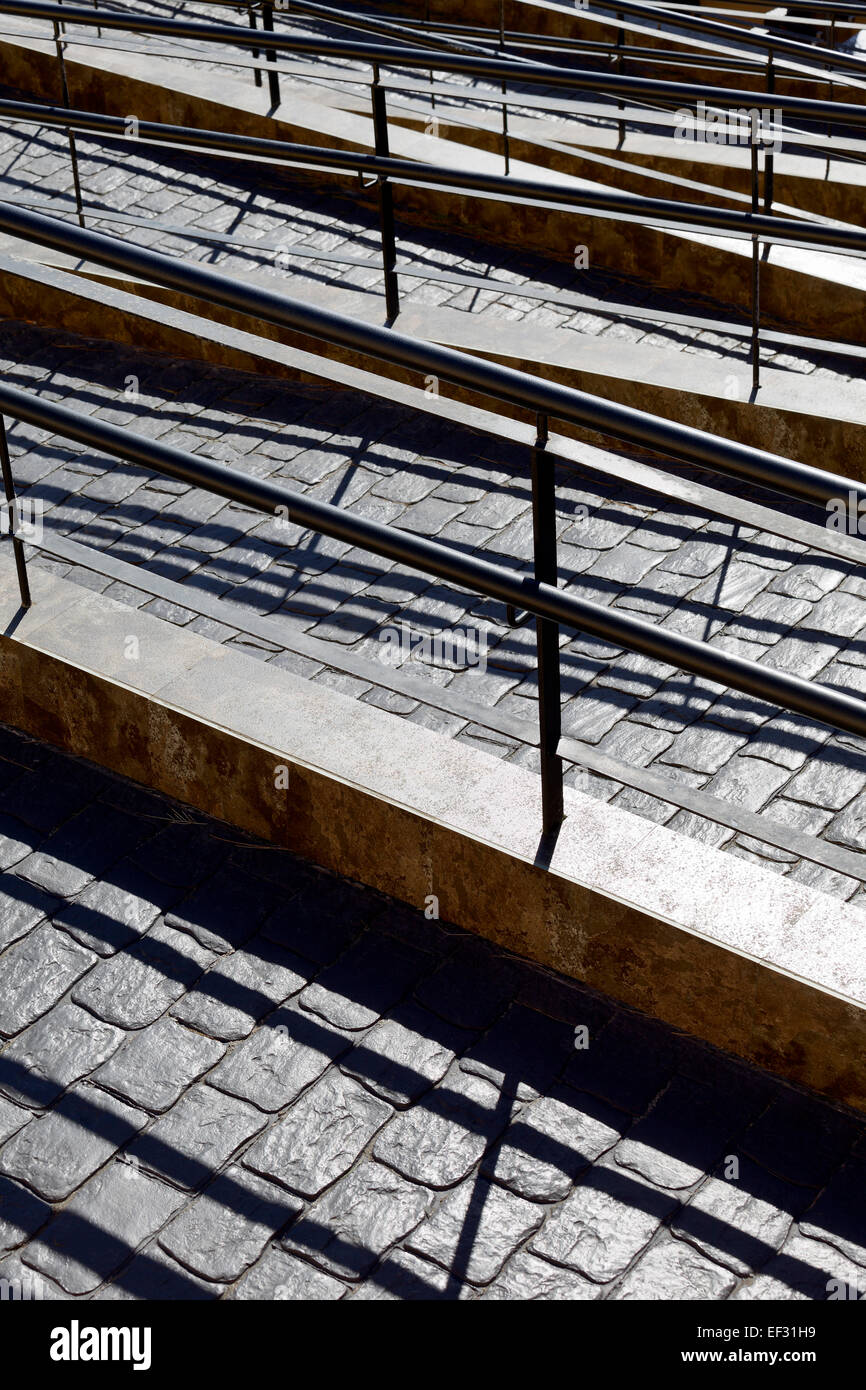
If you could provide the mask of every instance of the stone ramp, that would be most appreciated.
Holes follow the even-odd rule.
[[[33,560],[112,597],[371,703],[522,766],[536,767],[537,693],[532,629],[510,629],[504,609],[326,539],[283,528],[255,513],[16,424],[9,429],[15,476],[23,497],[43,505],[46,556]],[[490,437],[455,419],[434,420],[374,396],[260,378],[7,323],[0,338],[3,367],[14,383],[189,450],[392,524],[428,534],[522,570],[531,558],[527,446]],[[846,900],[863,902],[866,771],[860,742],[590,638],[563,635],[563,727],[585,764],[567,775],[596,796]],[[586,451],[592,471],[558,470],[560,578],[572,591],[825,683],[861,691],[866,610],[859,564],[650,493],[628,475],[605,481],[599,470],[618,455]],[[399,668],[383,665],[382,653],[405,629],[415,642],[472,630],[484,644],[484,666],[434,651]],[[124,396],[130,379],[137,379],[138,401]]]

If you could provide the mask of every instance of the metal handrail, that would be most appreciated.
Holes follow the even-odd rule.
[[[807,466],[444,347],[427,343],[229,279],[223,275],[20,209],[0,208],[0,229],[97,262],[316,338],[350,347],[406,369],[425,372],[535,412],[539,428],[532,456],[535,579],[520,579],[497,565],[363,518],[289,490],[45,402],[0,383],[0,410],[83,443],[271,513],[348,542],[534,614],[536,621],[543,816],[544,831],[553,831],[563,816],[558,624],[570,626],[855,734],[866,735],[866,703],[829,688],[762,666],[557,589],[554,462],[546,447],[549,415],[572,422],[816,502],[850,494],[866,502],[866,486]],[[0,455],[10,508],[15,498],[3,430]],[[19,568],[23,606],[31,601]],[[15,537],[16,560],[24,556],[21,541]]]
[[[866,702],[838,691],[765,666],[558,589],[555,582],[517,577],[503,567],[344,510],[266,480],[262,480],[54,404],[35,400],[30,394],[0,383],[0,410],[14,418],[203,489],[360,548],[487,597],[524,609],[536,618],[539,642],[543,631],[554,639],[548,647],[556,666],[544,671],[550,695],[560,704],[558,625],[570,627],[761,699],[855,735],[866,736]],[[556,728],[541,732],[543,831],[552,832],[563,819],[562,770],[558,751],[560,737],[557,708]],[[22,602],[29,607],[30,595],[22,592]]]
[[[613,93],[677,100],[688,89],[693,100],[703,97],[708,103],[741,105],[743,90],[703,87],[699,84],[676,84],[590,70],[563,68],[531,61],[516,62],[511,58],[491,58],[467,54],[446,53],[417,46],[361,43],[340,39],[282,35],[269,30],[250,30],[239,25],[223,25],[127,14],[103,10],[95,12],[78,5],[49,3],[45,0],[2,0],[0,13],[25,17],[148,34],[185,37],[205,42],[274,52],[323,54],[380,65],[458,72],[503,81],[596,90],[602,85]],[[797,110],[811,99],[748,92],[753,105]],[[833,53],[834,65],[839,71],[851,71],[866,80],[866,66],[861,59]],[[809,56],[816,51],[809,46],[774,38],[760,42],[772,48],[774,56],[781,54],[786,45]],[[623,0],[624,6],[639,10],[636,0]]]
[[[866,502],[866,484],[718,436],[439,344],[423,342],[395,330],[361,322],[349,316],[294,300],[273,290],[252,286],[196,263],[178,260],[106,235],[9,204],[0,204],[0,231],[133,275],[289,330],[361,352],[399,367],[414,370],[540,414],[569,422],[619,440],[667,454],[730,477],[821,505],[852,490]]]
[[[712,207],[704,204],[634,195],[606,189],[568,188],[557,182],[492,174],[374,154],[290,143],[272,139],[137,120],[137,138],[157,143],[188,146],[288,163],[363,173],[408,183],[438,185],[473,193],[503,196],[516,203],[559,204],[614,214],[614,218],[637,217],[652,222],[670,222],[768,241],[788,242],[814,249],[833,249],[866,255],[866,231],[857,228]],[[0,116],[113,137],[127,138],[127,118],[0,98]]]

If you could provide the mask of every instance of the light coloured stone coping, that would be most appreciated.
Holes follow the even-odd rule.
[[[14,630],[13,640],[223,730],[273,754],[274,761],[311,769],[529,864],[536,863],[540,836],[540,782],[533,774],[379,709],[250,658],[41,571],[31,571],[35,605]],[[860,1007],[866,1006],[866,913],[574,790],[566,789],[566,820],[548,865],[551,873]],[[12,565],[6,557],[0,564],[0,631],[6,631],[19,608]],[[138,637],[140,660],[132,661],[123,654],[130,635]]]

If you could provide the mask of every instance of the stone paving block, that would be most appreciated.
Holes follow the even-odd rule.
[[[790,774],[788,770],[760,759],[749,759],[738,753],[707,782],[704,789],[710,794],[752,811],[760,811],[770,799],[784,787],[786,797],[791,795],[788,783]]]
[[[473,1072],[492,1081],[500,1090],[524,1100],[529,1099],[551,1086],[573,1050],[574,1031],[565,1024],[523,1006],[514,1004],[466,1054],[460,1064],[462,1070]]]
[[[739,620],[728,625],[726,632],[733,637],[772,646],[796,624],[812,612],[813,605],[805,600],[785,597],[771,590],[758,595],[743,611]]]
[[[27,1122],[33,1118],[32,1112],[28,1109],[23,1108],[0,1096],[0,1145],[21,1129]]]
[[[606,551],[595,563],[586,569],[585,573],[590,576],[597,576],[625,586],[638,586],[646,579],[647,588],[652,589],[652,578],[645,579],[658,560],[657,553],[626,542],[613,549]]]
[[[43,1106],[51,1104],[66,1087],[85,1076],[104,1062],[119,1045],[123,1036],[120,1030],[105,1023],[69,1001],[59,1005],[14,1039],[0,1054],[0,1092],[26,1105]]]
[[[372,1147],[374,1156],[408,1178],[438,1189],[452,1186],[464,1178],[489,1146],[505,1129],[512,1117],[513,1103],[510,1097],[482,1078],[462,1071],[455,1065],[436,1088],[426,1094],[414,1109],[396,1114]]]
[[[611,506],[602,511],[581,519],[571,528],[563,533],[562,539],[565,544],[573,543],[583,548],[608,551],[618,546],[631,535],[639,518],[623,511],[615,506]]]
[[[475,1288],[454,1278],[450,1272],[403,1249],[398,1249],[386,1258],[381,1265],[352,1295],[353,1301],[463,1301],[473,1299],[478,1292]]]
[[[500,1276],[481,1293],[480,1297],[486,1301],[592,1301],[605,1296],[604,1287],[583,1277],[576,1272],[551,1263],[533,1254],[527,1249],[521,1249],[508,1263]]]
[[[831,820],[824,833],[826,839],[853,851],[863,853],[866,849],[866,794],[861,793],[838,815]]]
[[[798,563],[774,580],[771,586],[773,592],[812,602],[816,602],[838,586],[844,576],[841,570],[823,558],[820,562],[808,562]]]
[[[75,982],[91,967],[98,957],[71,941],[68,936],[45,924],[36,928],[9,948],[3,956],[3,969],[0,973],[0,1036],[11,1037],[46,1013]]]
[[[638,654],[631,653],[619,660],[615,661],[597,677],[594,689],[610,687],[636,699],[646,699],[655,693],[665,680],[674,674],[675,668]]]
[[[5,948],[26,935],[38,924],[45,921],[60,906],[60,902],[55,896],[12,874],[5,874],[0,881],[0,950]]]
[[[349,947],[363,928],[381,907],[370,894],[359,891],[355,886],[324,877],[284,902],[267,918],[262,928],[262,934],[306,959],[322,964],[328,964]]]
[[[705,1301],[726,1299],[738,1283],[736,1275],[707,1258],[692,1247],[663,1234],[639,1258],[610,1295],[613,1300],[628,1301],[654,1299],[669,1301],[701,1300]]]
[[[418,1226],[406,1241],[406,1248],[442,1266],[457,1280],[480,1284],[490,1283],[500,1272],[505,1262],[527,1238],[539,1229],[545,1216],[545,1209],[537,1204],[529,1202],[479,1177],[471,1177],[446,1195],[434,1213]]]
[[[217,1088],[251,1101],[263,1111],[274,1112],[287,1106],[320,1077],[331,1063],[349,1049],[356,1037],[339,1030],[301,1009],[294,1002],[272,1013],[251,1036],[239,1044],[209,1076],[209,1081]]]
[[[259,1258],[267,1242],[301,1211],[303,1203],[288,1196],[284,1190],[236,1166],[231,1166],[214,1180],[195,1201],[171,1221],[158,1238],[159,1244],[183,1266],[202,1277],[216,1282],[231,1283]]]
[[[15,817],[0,813],[0,872],[4,872],[28,856],[40,837],[39,833]],[[4,879],[0,883],[0,901],[5,901],[6,891]],[[4,935],[8,932],[4,914]],[[0,761],[0,775],[4,765]]]
[[[744,737],[731,731],[703,723],[694,726],[680,734],[665,752],[659,755],[658,761],[689,769],[698,772],[712,774],[718,772],[747,741]]]
[[[266,938],[259,936],[249,942],[246,947],[218,960],[217,964],[203,975],[196,985],[173,1006],[171,1013],[202,1033],[228,1042],[248,1036],[257,1022],[275,1007],[303,988],[313,972],[307,963],[287,952]]]
[[[622,1169],[615,1169],[608,1158],[596,1164],[578,1184],[565,1202],[551,1212],[540,1232],[530,1243],[531,1251],[577,1272],[599,1283],[606,1283],[623,1273],[637,1254],[643,1250],[678,1205],[674,1198],[631,1174],[625,1176]]]
[[[762,659],[763,664],[809,680],[817,676],[838,654],[841,645],[839,641],[827,641],[817,634],[796,630],[772,647]]]
[[[755,1275],[747,1277],[732,1296],[735,1301],[807,1299],[817,1301],[850,1301],[854,1296],[861,1302],[866,1294],[866,1272],[860,1264],[856,1264],[844,1256],[832,1245],[808,1237],[794,1230],[776,1255]]]
[[[567,736],[595,745],[622,719],[633,711],[639,700],[632,695],[613,689],[597,692],[591,690],[565,706],[563,712],[563,733]]]
[[[824,745],[831,736],[830,729],[796,715],[786,714],[769,720],[755,733],[742,751],[742,756],[766,759],[794,771],[798,769]]]
[[[101,1301],[207,1301],[220,1298],[225,1292],[225,1285],[203,1280],[178,1263],[152,1240],[116,1277],[115,1282],[106,1285],[94,1294],[93,1299]]]
[[[481,1171],[488,1177],[520,1196],[535,1201],[551,1202],[566,1199],[579,1173],[616,1145],[628,1121],[624,1115],[596,1099],[563,1091],[540,1098],[522,1108],[513,1120],[500,1141],[484,1158]]]
[[[786,798],[835,811],[840,810],[861,793],[866,780],[866,769],[861,758],[845,749],[831,746],[826,748],[812,759],[785,787]]]
[[[235,869],[224,868],[211,877],[194,895],[166,916],[167,925],[190,933],[206,950],[225,953],[245,943],[254,933],[274,904],[274,896],[265,884]]]
[[[407,1181],[381,1164],[368,1160],[354,1168],[311,1206],[303,1217],[292,1226],[281,1242],[286,1249],[303,1255],[332,1274],[353,1281],[363,1278],[386,1252],[415,1228],[428,1212],[432,1204],[432,1194],[425,1189]]]
[[[115,1161],[85,1184],[26,1250],[24,1262],[57,1282],[69,1294],[89,1293],[114,1274],[135,1250],[160,1229],[187,1199],[184,1194],[120,1161]]]
[[[244,1156],[244,1165],[305,1197],[313,1198],[346,1172],[393,1113],[392,1108],[336,1069],[332,1069],[291,1106],[287,1114],[254,1143]]]
[[[67,1303],[72,1300],[72,1295],[67,1293],[51,1279],[46,1279],[45,1274],[39,1274],[24,1263],[19,1253],[7,1255],[5,1260],[0,1260],[0,1288],[8,1288],[7,1298],[21,1299],[27,1302],[34,1300]]]
[[[480,1029],[488,1027],[504,1010],[517,991],[519,976],[514,963],[495,953],[485,942],[466,940],[458,948],[454,955],[420,983],[415,993],[420,1003],[449,1022],[466,1029]]]
[[[853,1117],[829,1108],[817,1112],[805,1097],[783,1095],[776,1098],[741,1136],[741,1149],[751,1158],[771,1172],[792,1182],[816,1188],[822,1187],[844,1163],[860,1133],[860,1127]]]
[[[61,1202],[135,1136],[150,1117],[86,1083],[69,1091],[52,1110],[34,1120],[0,1149],[0,1172],[25,1184],[49,1203]]]
[[[163,1113],[178,1101],[183,1092],[219,1062],[227,1050],[222,1043],[185,1027],[169,1017],[163,1017],[143,1029],[125,1037],[114,1055],[93,1074],[93,1080],[100,1086],[151,1112]]]
[[[866,1164],[861,1160],[850,1162],[834,1176],[815,1202],[800,1220],[800,1230],[803,1235],[831,1244],[847,1258],[866,1269],[866,1212],[863,1201],[863,1186]]]
[[[133,849],[151,832],[136,819],[122,814],[115,809],[97,803],[87,807],[45,840],[40,848],[16,866],[16,873],[50,893],[63,897],[79,893],[96,877],[102,875],[111,864]]]
[[[177,895],[131,861],[123,861],[112,868],[106,877],[89,884],[74,901],[53,915],[54,924],[64,929],[82,945],[102,956],[109,955],[129,944],[152,926],[161,912],[167,909]]]
[[[52,1215],[51,1206],[26,1188],[4,1176],[0,1176],[0,1255],[5,1255],[31,1240]],[[0,1278],[6,1277],[4,1264],[0,1264]]]
[[[81,765],[71,768],[66,767],[60,755],[52,751],[41,752],[35,767],[20,778],[0,796],[0,814],[9,814],[35,830],[49,833],[80,810],[95,796],[101,785],[101,774]]]
[[[229,1299],[249,1301],[335,1301],[344,1297],[351,1287],[307,1262],[278,1248],[271,1247],[228,1294]]]
[[[173,929],[161,921],[126,950],[100,963],[73,995],[74,1001],[107,1021],[128,1028],[139,1028],[153,1022],[191,986],[213,960],[214,956],[186,933]]]
[[[261,1112],[237,1098],[226,1095],[205,1083],[199,1083],[184,1094],[171,1110],[159,1116],[146,1133],[129,1147],[130,1160],[176,1186],[200,1189],[251,1137],[264,1127],[265,1119]]]
[[[398,1007],[394,1015],[379,1021],[340,1061],[340,1069],[386,1100],[402,1108],[412,1104],[428,1089],[442,1080],[457,1054],[463,1052],[476,1035],[452,1026],[410,1001]]]
[[[673,573],[698,578],[705,578],[723,564],[730,551],[730,546],[718,542],[717,537],[706,532],[695,536],[674,552],[664,557],[660,562],[660,567]]]
[[[676,1076],[647,1114],[636,1123],[613,1152],[614,1160],[621,1166],[636,1172],[657,1186],[676,1190],[691,1187],[709,1171],[760,1107],[761,1098],[747,1094],[737,1101],[732,1097],[721,1098],[712,1089],[687,1079]]]
[[[317,1015],[336,1028],[358,1030],[369,1027],[398,1002],[433,963],[430,956],[404,945],[397,946],[379,934],[367,932],[300,994],[299,1001],[302,1008]]]
[[[713,574],[690,593],[690,602],[698,604],[710,604],[737,613],[750,612],[752,603],[771,581],[773,575],[766,568],[734,559],[730,564],[725,565],[718,575]],[[745,636],[749,636],[753,630],[752,624],[746,624]]]
[[[659,1026],[633,1015],[619,1013],[595,1036],[590,1035],[588,1046],[573,1052],[561,1077],[569,1085],[598,1096],[617,1108],[635,1115],[643,1113],[671,1079],[675,1068],[675,1053],[670,1039]]]
[[[738,1159],[739,1177],[728,1179],[722,1176],[712,1176],[703,1183],[676,1216],[671,1227],[674,1234],[741,1276],[748,1275],[761,1267],[782,1245],[796,1219],[810,1200],[807,1190],[794,1187],[754,1164],[734,1149],[730,1157]]]
[[[175,821],[160,832],[133,856],[137,863],[164,883],[190,889],[212,876],[227,856],[227,846],[205,825]]]

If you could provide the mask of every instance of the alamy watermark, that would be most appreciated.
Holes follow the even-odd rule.
[[[826,504],[827,517],[825,523],[826,528],[854,536],[866,534],[866,499],[861,499],[856,491],[851,490],[846,497],[830,498]]]
[[[781,107],[766,111],[756,108],[736,108],[725,111],[717,111],[708,107],[705,101],[699,99],[695,109],[681,108],[674,113],[675,128],[674,139],[717,145],[750,146],[754,144],[772,153],[781,153],[783,143],[775,128],[782,124],[783,114]]]
[[[0,538],[11,534],[25,542],[37,544],[43,539],[43,526],[44,504],[43,499],[24,497],[15,499],[11,505],[0,506]]]
[[[472,667],[485,671],[487,664],[488,640],[486,631],[470,625],[443,629],[433,634],[413,630],[404,620],[399,626],[393,625],[382,629],[378,634],[380,648],[377,654],[379,661],[384,665],[399,667],[411,661],[450,669]]]

